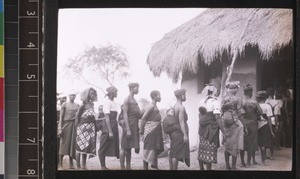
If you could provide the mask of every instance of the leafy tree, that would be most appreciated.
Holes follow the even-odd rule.
[[[105,46],[101,46],[95,47],[96,46],[86,48],[84,51],[75,57],[70,59],[69,63],[64,66],[64,71],[69,77],[79,79],[87,84],[99,89],[105,94],[104,86],[110,85],[114,85],[115,79],[119,77],[120,78],[127,78],[129,75],[128,70],[129,66],[129,62],[126,55],[123,51],[121,47],[112,45]],[[103,80],[105,83],[107,84],[103,84]]]

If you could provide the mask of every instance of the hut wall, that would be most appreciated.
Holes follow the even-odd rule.
[[[258,51],[251,49],[252,50],[248,50],[245,56],[241,59],[237,59],[232,75],[231,80],[236,81],[240,81],[241,86],[245,86],[247,84],[251,84],[253,87],[253,94],[255,94],[257,90],[257,80],[259,80],[261,79],[257,77],[257,61],[261,59],[258,58]],[[243,88],[241,87],[237,94],[238,96],[243,97]]]
[[[201,95],[201,93],[198,93],[198,87],[197,77],[196,73],[195,75],[185,72],[183,75],[181,87],[187,90],[187,91],[186,95],[187,99],[184,103],[185,108],[188,115],[189,136],[190,142],[190,148],[192,149],[198,146],[198,127],[199,123],[198,114],[198,104],[199,102],[204,96]]]
[[[192,149],[193,148],[198,146],[198,127],[199,123],[198,114],[198,104],[201,99],[205,97],[201,93],[202,88],[200,87],[205,85],[200,81],[205,79],[197,74],[192,74],[188,72],[184,72],[182,76],[182,82],[181,87],[187,90],[187,94],[186,95],[187,99],[184,104],[189,118],[188,122],[189,128],[190,145]],[[257,61],[258,59],[254,56],[248,55],[242,59],[238,59],[235,65],[231,80],[237,80],[241,82],[241,85],[245,85],[249,83],[249,84],[253,85],[254,90],[254,94],[256,93],[257,75],[256,77],[257,70],[256,65],[257,67]],[[243,92],[242,87],[238,92],[237,96],[243,97]],[[199,92],[199,86],[201,89]]]

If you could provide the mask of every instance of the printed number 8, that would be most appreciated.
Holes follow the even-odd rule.
[[[35,174],[35,170],[33,169],[28,169],[27,172],[28,175],[34,175]]]

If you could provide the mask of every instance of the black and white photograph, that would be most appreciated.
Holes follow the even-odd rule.
[[[57,105],[57,166],[59,171],[106,170],[200,170],[245,171],[292,171],[294,110],[294,67],[293,10],[280,8],[95,8],[83,9],[59,9],[58,18],[57,63]]]

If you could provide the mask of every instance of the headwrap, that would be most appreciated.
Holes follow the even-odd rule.
[[[88,99],[89,93],[92,89],[93,90],[96,92],[95,94],[96,96],[95,97],[95,101],[99,100],[98,99],[97,97],[97,93],[96,90],[93,88],[92,87],[85,89],[82,93],[81,91],[80,97],[82,101],[86,101]]]
[[[139,83],[131,82],[133,83],[129,83],[128,86],[130,88],[139,87]]]
[[[116,87],[112,86],[110,87],[109,87],[106,89],[107,93],[106,95],[109,95],[114,93],[118,91],[118,89]]]
[[[214,85],[210,84],[207,84],[204,88],[201,93],[202,94],[206,96],[212,96],[216,94],[218,90],[217,89]],[[211,93],[209,93],[210,90]]]
[[[58,95],[57,99],[66,98],[68,96],[66,94],[62,93]]]
[[[78,93],[76,90],[72,89],[68,91],[68,95],[77,95]]]
[[[253,87],[249,84],[245,85],[247,86],[244,86],[243,90],[244,92],[249,91],[253,91]]]
[[[267,92],[265,91],[258,91],[256,95],[256,98],[259,99],[266,99],[267,97]]]
[[[184,89],[177,89],[179,90],[175,90],[174,93],[175,96],[179,96],[182,95],[186,93],[186,90]]]
[[[226,89],[230,89],[239,88],[240,86],[240,82],[238,81],[230,81],[226,83],[225,87]]]

